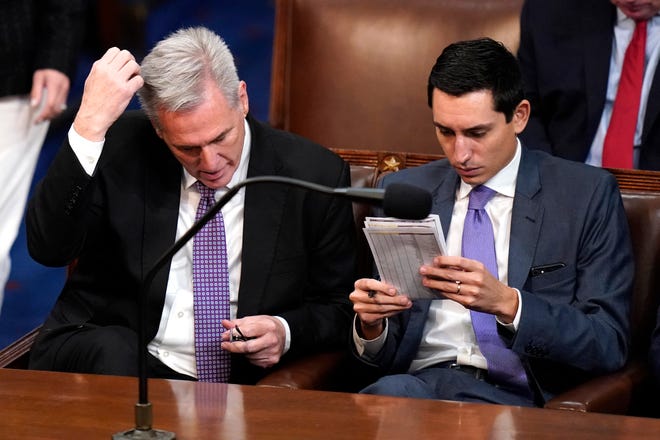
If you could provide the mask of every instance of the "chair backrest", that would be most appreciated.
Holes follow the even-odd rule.
[[[618,180],[630,229],[635,261],[635,280],[631,306],[631,353],[633,357],[641,358],[645,360],[648,353],[651,335],[656,323],[657,310],[660,304],[660,249],[660,173],[651,171],[625,170],[609,170],[615,174]]]
[[[455,41],[487,36],[502,42],[515,53],[519,43],[519,17],[523,0],[278,0],[277,4],[271,87],[270,121],[273,126],[295,132],[329,147],[433,153],[441,152],[434,135],[431,112],[427,105],[426,89],[429,71],[444,47]]]

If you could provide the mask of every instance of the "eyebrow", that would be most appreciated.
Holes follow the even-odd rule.
[[[203,145],[207,145],[215,142],[224,137],[231,131],[235,128],[233,126],[228,128],[222,132],[217,136],[210,141]],[[203,146],[201,145],[184,145],[172,144],[173,147],[178,149],[195,148],[200,148]]]
[[[474,126],[461,130],[462,132],[466,132],[478,130],[488,129],[492,128],[493,124],[491,123],[484,123],[486,124],[481,124]],[[438,127],[437,128],[449,130],[454,132],[457,131],[452,128],[443,125],[435,121],[433,121],[434,126]]]

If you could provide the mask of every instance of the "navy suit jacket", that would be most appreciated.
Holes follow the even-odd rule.
[[[59,266],[78,261],[54,306],[31,352],[31,367],[48,369],[66,335],[81,326],[118,325],[138,329],[137,296],[145,275],[157,259],[174,243],[179,207],[182,167],[156,133],[145,116],[138,112],[125,115],[108,132],[104,149],[93,177],[85,173],[67,142],[63,145],[29,203],[26,221],[29,251],[35,260],[46,265]],[[245,199],[241,278],[237,313],[239,317],[260,314],[279,315],[288,321],[291,331],[291,348],[286,357],[317,350],[343,346],[350,327],[350,304],[348,296],[355,278],[355,235],[351,202],[284,185],[260,184],[245,187]],[[252,139],[248,176],[270,175],[287,176],[333,187],[350,186],[349,165],[329,150],[297,136],[272,129],[248,116]],[[156,276],[148,292],[147,340],[155,337],[162,312],[169,269],[169,262]],[[258,380],[265,370],[249,365],[242,355],[232,359],[232,382],[252,383]]]
[[[608,172],[601,169],[557,158],[542,152],[523,148],[513,204],[508,265],[509,285],[520,290],[522,311],[519,326],[515,335],[500,332],[513,351],[521,357],[538,399],[545,399],[592,376],[621,368],[627,358],[629,322],[628,307],[633,281],[633,259],[627,221],[615,178]],[[416,300],[411,309],[390,318],[387,341],[374,364],[384,374],[405,373],[416,355],[421,338],[430,301]],[[432,213],[439,214],[445,234],[449,229],[459,177],[446,159],[422,166],[408,169],[387,175],[382,181],[385,186],[394,182],[404,182],[430,190],[433,197]],[[536,276],[533,267],[563,262],[564,268]]]
[[[617,9],[609,1],[597,0],[527,0],[523,7],[521,17],[521,39],[518,54],[524,81],[526,98],[530,100],[532,112],[530,120],[521,138],[526,145],[548,151],[560,157],[581,162],[585,161],[600,121],[605,101]],[[660,170],[660,69],[656,69],[644,118],[639,164],[640,169]]]

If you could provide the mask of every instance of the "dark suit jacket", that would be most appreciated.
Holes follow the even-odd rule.
[[[75,270],[67,281],[32,351],[32,365],[47,366],[58,351],[53,338],[81,326],[122,325],[138,329],[137,298],[144,275],[163,252],[173,244],[177,225],[182,168],[142,114],[124,115],[109,131],[102,155],[92,179],[83,171],[68,143],[62,147],[29,204],[27,219],[28,247],[33,258],[45,265],[65,265],[77,258]],[[287,358],[315,350],[342,346],[348,333],[350,309],[348,298],[354,280],[355,236],[350,202],[284,185],[263,184],[246,186],[241,280],[237,316],[261,314],[280,315],[290,324],[291,348]],[[272,129],[248,116],[252,137],[248,176],[271,175],[287,176],[333,187],[350,186],[349,166],[331,151],[294,135]],[[169,264],[157,274],[148,292],[148,341],[155,336],[163,308]],[[232,371],[232,382],[255,382],[263,371],[247,365],[242,356],[235,356]]]
[[[551,152],[559,157],[584,162],[587,156],[601,117],[605,101],[616,15],[616,9],[609,1],[595,0],[527,0],[523,7],[521,18],[521,39],[518,54],[525,84],[526,97],[530,100],[532,111],[531,119],[521,137],[525,144]],[[656,69],[644,121],[639,165],[641,169],[660,170],[660,69]]]
[[[83,40],[86,0],[22,0],[20,1],[0,1],[0,75],[0,96],[29,94],[32,84],[34,70],[48,68],[57,70],[72,78],[79,50]]]
[[[591,376],[621,368],[626,359],[628,347],[628,308],[633,279],[633,258],[626,217],[615,179],[610,173],[598,168],[563,160],[544,153],[523,148],[512,213],[508,270],[509,276],[508,285],[520,290],[522,298],[522,312],[518,330],[513,338],[502,330],[501,335],[522,359],[538,398],[546,398]],[[418,349],[430,301],[415,301],[411,309],[390,319],[387,341],[376,362],[383,374],[406,373]],[[459,177],[446,159],[387,175],[382,183],[405,182],[430,190],[433,197],[432,212],[439,215],[445,234],[449,229]],[[535,276],[531,272],[534,267],[564,262],[565,268]]]

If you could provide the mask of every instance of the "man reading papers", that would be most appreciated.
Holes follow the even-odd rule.
[[[626,360],[628,348],[628,307],[633,277],[633,261],[627,223],[615,178],[607,171],[554,157],[522,146],[516,137],[526,126],[531,104],[523,98],[521,78],[516,59],[504,46],[488,38],[451,44],[442,52],[430,74],[428,92],[437,138],[448,159],[387,175],[381,185],[404,182],[430,190],[433,196],[432,213],[437,214],[446,233],[447,253],[418,268],[422,284],[435,292],[436,300],[416,299],[377,279],[358,279],[350,296],[355,313],[352,343],[356,357],[373,368],[382,377],[362,392],[401,396],[533,406],[590,377],[620,368]]]

